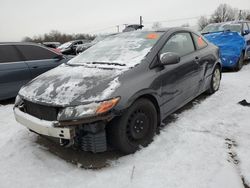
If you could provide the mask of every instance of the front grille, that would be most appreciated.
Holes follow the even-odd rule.
[[[52,121],[56,121],[57,120],[58,108],[47,106],[42,105],[31,102],[25,100],[24,103],[24,108],[25,112],[33,116],[42,120]]]

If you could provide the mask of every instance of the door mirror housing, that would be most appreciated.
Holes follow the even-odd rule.
[[[180,56],[178,54],[171,52],[167,52],[160,55],[160,61],[162,65],[167,65],[176,64],[180,62]]]
[[[57,59],[59,61],[63,59],[64,59],[64,55],[62,54],[56,54],[58,55],[54,58]]]

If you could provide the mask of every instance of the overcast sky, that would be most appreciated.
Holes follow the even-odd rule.
[[[226,3],[236,8],[243,9],[250,9],[250,0],[0,0],[0,41],[19,41],[26,36],[32,36],[45,33],[53,30],[57,30],[68,33],[89,33],[116,32],[116,25],[120,25],[122,30],[122,24],[135,23],[139,22],[139,15],[143,16],[143,21],[147,27],[151,27],[152,22],[196,17],[202,15],[210,15],[220,3]],[[174,25],[185,23],[195,24],[196,19],[187,19],[187,20],[167,22],[162,23],[163,26]]]

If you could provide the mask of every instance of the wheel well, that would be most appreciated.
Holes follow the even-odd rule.
[[[155,107],[155,108],[157,112],[157,126],[160,126],[161,120],[161,115],[159,106],[157,101],[155,97],[149,94],[144,94],[146,95],[143,95],[137,98],[136,100],[141,99],[139,98],[143,98],[147,99],[152,102]]]
[[[243,58],[244,60],[246,57],[245,49],[242,50]]]
[[[219,63],[218,62],[215,66],[215,67],[218,66],[219,66],[220,70],[222,70],[222,65]]]

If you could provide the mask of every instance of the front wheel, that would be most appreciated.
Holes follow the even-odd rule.
[[[137,150],[142,146],[144,147],[151,143],[155,134],[157,126],[157,112],[153,103],[147,99],[141,98],[134,102],[124,113],[121,117],[114,119],[108,127],[108,139],[111,145],[122,152],[126,154],[134,153]]]
[[[219,90],[221,78],[221,70],[219,66],[217,65],[214,70],[213,72],[211,81],[209,86],[208,93],[208,94],[212,94]]]

